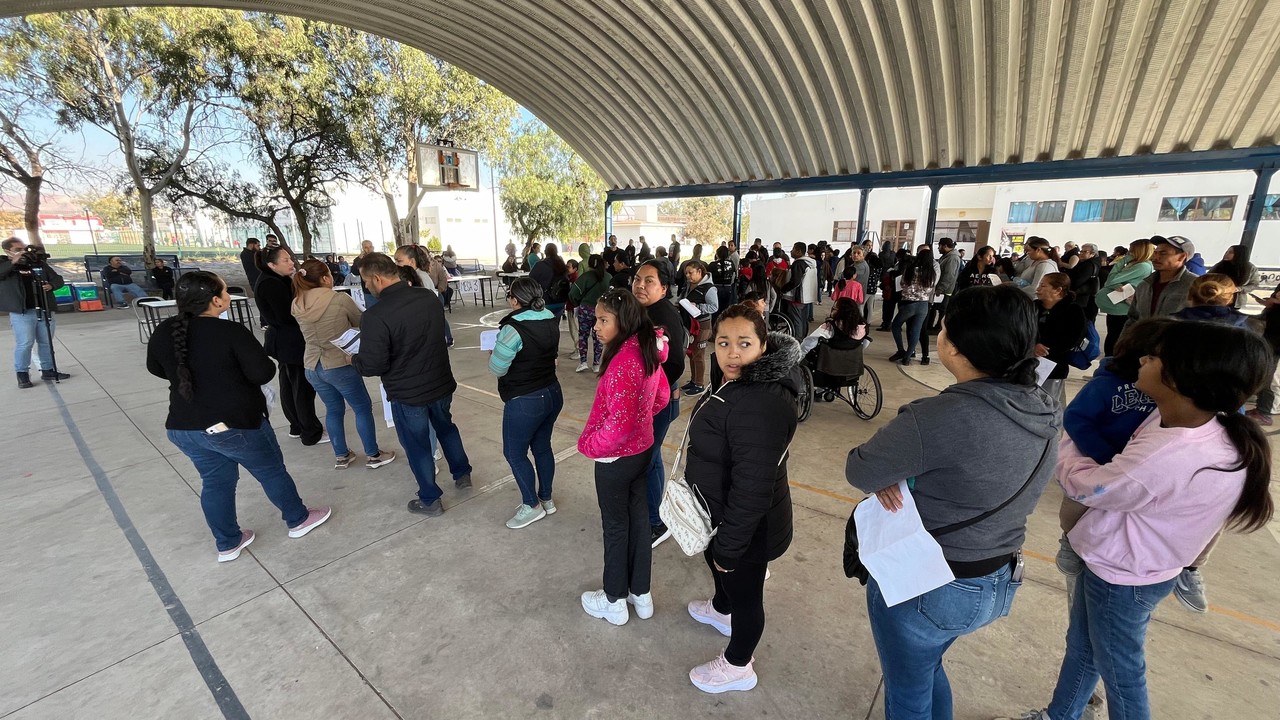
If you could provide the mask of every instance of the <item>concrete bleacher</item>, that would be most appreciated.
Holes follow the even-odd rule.
[[[241,526],[258,531],[257,541],[235,562],[219,565],[199,508],[199,479],[191,464],[164,436],[167,388],[146,372],[132,317],[98,313],[60,317],[56,345],[60,365],[73,379],[28,390],[0,387],[0,431],[14,439],[0,486],[4,590],[0,595],[0,718],[224,718],[205,681],[215,671],[249,718],[703,717],[855,718],[882,717],[879,667],[867,623],[864,590],[840,572],[841,532],[858,495],[843,479],[844,454],[894,417],[896,407],[946,384],[937,367],[901,369],[886,362],[892,343],[876,343],[866,352],[885,385],[886,409],[873,422],[858,421],[844,404],[819,404],[799,430],[790,460],[796,535],[788,554],[773,564],[766,592],[768,625],[755,657],[761,684],[751,692],[708,696],[691,687],[686,671],[720,652],[726,638],[687,617],[685,603],[711,593],[707,567],[669,541],[654,552],[655,618],[614,627],[581,612],[577,595],[600,586],[601,540],[591,463],[574,451],[596,384],[591,374],[560,373],[566,401],[554,434],[557,514],[516,532],[502,526],[520,500],[500,448],[502,405],[478,347],[478,334],[506,312],[467,306],[450,318],[458,341],[450,357],[459,385],[452,407],[474,468],[474,490],[456,491],[441,468],[446,515],[425,520],[404,511],[417,486],[402,459],[378,470],[333,470],[330,446],[305,447],[286,437],[281,412],[271,413],[291,472],[306,503],[334,505],[334,519],[303,539],[292,540],[254,479],[242,472],[238,502]],[[1275,524],[1270,531],[1224,537],[1205,571],[1213,610],[1195,616],[1169,598],[1151,626],[1147,657],[1155,718],[1270,717],[1280,700],[1280,619],[1275,603],[1280,546]],[[956,643],[946,657],[958,718],[988,718],[1046,704],[1061,662],[1066,624],[1064,585],[1051,560],[1057,545],[1059,491],[1051,485],[1029,523],[1027,577],[1009,617]],[[188,635],[203,644],[209,662],[196,665],[173,618],[178,607],[191,619]],[[692,407],[686,402],[665,448],[668,463]],[[400,451],[394,433],[377,418],[381,444]],[[154,562],[150,578],[130,537],[143,544]],[[173,592],[167,607],[154,588],[160,576]],[[1001,442],[967,427],[975,442]]]

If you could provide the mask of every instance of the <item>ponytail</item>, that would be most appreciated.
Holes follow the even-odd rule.
[[[182,312],[177,317],[172,327],[172,339],[174,352],[177,365],[178,393],[185,400],[192,401],[194,395],[193,380],[188,360],[188,351],[187,344],[190,321],[193,316],[190,312]]]
[[[1253,532],[1266,526],[1273,516],[1274,507],[1269,488],[1271,477],[1271,449],[1266,437],[1256,422],[1236,412],[1220,414],[1217,418],[1240,457],[1240,462],[1234,467],[1223,469],[1227,472],[1245,471],[1245,482],[1239,498],[1229,517],[1229,527],[1242,532]]]

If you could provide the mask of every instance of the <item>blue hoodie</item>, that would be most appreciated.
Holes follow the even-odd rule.
[[[1206,274],[1207,270],[1203,257],[1197,251],[1193,256],[1185,265],[1187,271],[1198,277]]]
[[[1110,358],[1104,358],[1094,376],[1079,392],[1066,409],[1063,419],[1064,429],[1079,451],[1100,464],[1105,464],[1122,451],[1138,428],[1155,409],[1154,401],[1134,385],[1109,370]]]

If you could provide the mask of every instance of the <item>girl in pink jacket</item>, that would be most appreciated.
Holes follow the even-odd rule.
[[[1143,720],[1151,717],[1145,675],[1145,633],[1154,609],[1172,590],[1182,569],[1191,564],[1224,524],[1246,532],[1265,527],[1274,513],[1270,492],[1271,465],[1268,441],[1256,425],[1238,411],[1248,397],[1269,382],[1272,352],[1260,335],[1245,330],[1203,322],[1174,322],[1157,334],[1153,354],[1142,358],[1136,387],[1155,401],[1156,409],[1117,456],[1102,466],[1080,451],[1069,436],[1061,442],[1056,474],[1068,497],[1089,507],[1067,537],[1085,563],[1085,571],[1077,576],[1063,663],[1050,707],[1022,716],[1033,720],[1073,720],[1080,717],[1099,679],[1105,684],[1108,705],[1123,707],[1125,717]]]
[[[628,602],[633,605],[641,619],[652,617],[653,607],[650,591],[651,539],[645,483],[653,449],[653,417],[669,402],[669,388],[659,365],[667,358],[666,339],[653,326],[644,309],[629,291],[615,288],[602,295],[596,306],[595,334],[604,345],[599,383],[591,411],[577,446],[582,455],[595,460],[595,481],[601,514],[604,550],[603,589],[584,593],[580,601],[587,614],[620,626],[629,620]]]

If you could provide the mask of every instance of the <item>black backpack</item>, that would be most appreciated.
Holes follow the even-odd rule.
[[[546,304],[560,304],[565,303],[568,299],[571,285],[567,276],[563,274],[552,279],[546,295]]]
[[[710,272],[713,284],[720,286],[728,286],[734,284],[734,271],[732,263],[726,259],[714,261],[710,267]]]

